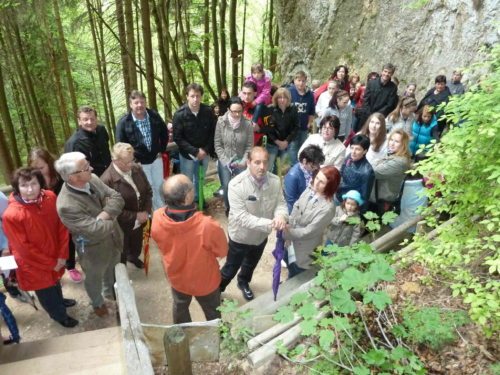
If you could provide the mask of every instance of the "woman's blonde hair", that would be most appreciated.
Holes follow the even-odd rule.
[[[273,106],[278,107],[278,97],[280,96],[284,96],[287,98],[288,102],[288,106],[292,105],[291,104],[291,95],[289,90],[285,88],[281,87],[277,89],[272,98],[272,102]]]
[[[134,154],[134,150],[132,146],[128,143],[118,142],[113,147],[111,153],[112,160],[116,160],[119,159],[125,155],[127,155]]]
[[[410,161],[409,140],[409,136],[407,132],[400,128],[393,130],[388,136],[388,141],[390,141],[391,137],[397,134],[401,135],[401,142],[402,146],[400,150],[393,155],[397,156],[401,156],[406,158]]]

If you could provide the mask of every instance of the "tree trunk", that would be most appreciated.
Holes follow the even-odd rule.
[[[45,28],[47,36],[46,40],[48,49],[46,49],[47,57],[50,63],[51,75],[54,79],[55,94],[58,102],[58,110],[61,120],[64,138],[65,139],[70,138],[71,132],[69,125],[69,118],[67,110],[67,105],[58,65],[57,52],[54,47],[50,30],[47,23],[46,12],[42,10],[40,13],[40,17],[44,28]],[[70,117],[74,120],[74,115]],[[54,1],[57,3],[57,0]]]
[[[227,0],[221,0],[220,9],[220,45],[221,57],[220,61],[221,69],[220,67],[222,81],[221,82],[223,87],[227,89],[228,88],[227,79],[227,50],[226,45],[227,47],[226,30],[226,18]]]
[[[31,142],[29,133],[30,128],[28,127],[27,122],[25,117],[24,108],[26,108],[26,104],[22,102],[18,88],[18,87],[22,86],[14,79],[12,79],[12,84],[11,88],[13,95],[15,105],[17,109],[17,113],[25,147],[26,150],[31,150]],[[36,139],[34,136],[33,138],[36,143]]]
[[[238,70],[239,54],[237,36],[236,24],[236,20],[237,0],[230,0],[229,18],[230,38],[232,74],[232,84],[231,95],[237,95],[239,82],[238,77]]]
[[[124,16],[123,11],[123,0],[115,0],[116,10],[116,17],[118,28],[118,32],[120,44],[121,57],[122,65],[122,71],[124,84],[125,96],[125,103],[127,109],[128,107],[128,96],[131,90],[131,86],[129,72],[129,62],[127,50],[127,40],[126,36]]]
[[[215,77],[217,88],[218,93],[220,94],[222,87],[221,70],[220,66],[221,62],[220,63],[219,46],[219,40],[217,22],[217,0],[212,0],[211,8],[212,24],[212,31],[213,53],[213,58]]]
[[[6,171],[10,173],[16,168],[22,165],[16,138],[15,137],[15,132],[14,125],[11,118],[6,95],[2,69],[0,64],[0,113],[3,125],[5,128],[9,141],[9,147],[4,147],[4,141],[6,146],[7,141],[3,134],[1,134],[2,141],[2,157],[5,157],[5,161]]]
[[[210,42],[209,38],[210,28],[210,0],[205,0],[204,17],[204,41],[203,39],[204,53],[203,66],[205,75],[208,76],[209,74],[210,50]],[[211,0],[214,1],[216,0]]]
[[[155,0],[152,0],[153,8],[153,15],[156,23],[159,51],[163,69],[163,73],[165,77],[164,84],[164,92],[165,112],[166,116],[168,114],[171,119],[173,111],[170,95],[172,93],[175,98],[177,105],[181,104],[183,100],[181,95],[178,91],[176,87],[170,66],[169,47],[170,45],[168,37],[164,38],[163,36],[167,33],[163,31],[168,27],[168,12],[166,12],[164,8],[168,9],[169,1],[165,1],[165,7],[161,4],[155,4]]]
[[[98,74],[99,81],[104,113],[106,127],[109,135],[112,140],[114,139],[114,133],[111,127],[111,123],[114,128],[114,120],[112,124],[108,108],[107,98],[106,94],[104,78],[103,70],[102,65],[102,60],[99,46],[99,42],[97,37],[97,33],[95,20],[90,5],[90,0],[86,0],[87,9],[88,13],[94,48]]]
[[[137,80],[137,76],[135,66],[135,45],[134,26],[133,13],[132,0],[124,0],[124,14],[125,18],[126,38],[128,65],[130,81],[131,90],[138,88]]]
[[[269,26],[268,30],[269,46],[269,63],[268,67],[271,72],[275,73],[276,69],[277,59],[277,49],[279,38],[279,34],[278,23],[274,24],[274,0],[270,0],[269,13],[268,18],[269,16]]]
[[[140,30],[141,30],[140,26],[139,21],[141,18],[141,13],[140,15],[141,10],[138,3],[138,0],[134,0],[135,14],[135,24],[136,40],[138,45],[140,46],[141,44]],[[139,88],[141,92],[144,92],[144,78],[142,74],[139,74],[138,88]],[[142,57],[141,48],[137,48],[137,61],[140,66],[142,66]]]
[[[157,110],[157,105],[155,85],[154,78],[154,66],[152,46],[152,39],[151,32],[150,17],[149,0],[140,0],[141,8],[141,15],[143,35],[144,55],[146,67],[146,79],[148,91],[148,103],[150,108]]]
[[[241,72],[238,90],[239,90],[239,88],[243,83],[245,78],[244,75],[244,60],[245,52],[244,54],[245,49],[246,29],[247,8],[247,0],[244,0],[243,24],[242,35],[242,40],[241,61]]]
[[[34,84],[28,66],[26,57],[24,51],[19,29],[14,17],[9,18],[9,23],[14,33],[14,37],[15,45],[17,45],[20,62],[19,68],[20,68],[25,79],[25,95],[32,101],[35,117],[34,121],[38,121],[41,126],[41,131],[44,139],[44,143],[49,151],[53,153],[57,152],[56,136],[50,126],[45,126],[44,119],[34,88]]]
[[[67,50],[66,45],[59,9],[58,0],[53,0],[53,3],[56,23],[58,32],[59,42],[61,50],[62,60],[66,77],[68,88],[72,106],[73,116],[77,116],[76,115],[78,108],[75,89]],[[78,128],[78,124],[75,118],[75,124]]]

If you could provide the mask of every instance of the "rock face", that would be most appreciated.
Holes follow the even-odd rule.
[[[384,62],[391,62],[397,66],[396,76],[400,81],[399,89],[403,91],[408,82],[417,82],[420,94],[433,85],[434,77],[440,73],[449,77],[455,67],[466,67],[482,58],[479,49],[499,42],[498,18],[499,0],[432,0],[428,1],[344,0],[278,0],[276,5],[280,34],[280,57],[281,73],[285,79],[298,70],[304,70],[314,79],[326,80],[337,64],[344,63],[360,74],[363,82],[370,71],[380,71]],[[413,2],[426,3],[418,9],[412,9],[408,6]]]

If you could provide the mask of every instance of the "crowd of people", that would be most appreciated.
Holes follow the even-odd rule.
[[[362,220],[349,220],[370,210],[380,214],[401,207],[400,221],[415,213],[416,205],[425,203],[411,198],[424,187],[421,181],[405,181],[412,162],[420,160],[447,129],[438,105],[464,92],[461,71],[455,70],[449,86],[444,75],[437,75],[434,85],[419,102],[416,98],[416,85],[412,83],[399,95],[392,64],[385,64],[380,73],[371,72],[364,83],[344,65],[337,66],[325,82],[315,80],[313,90],[307,86],[307,73],[297,71],[291,84],[277,87],[272,84],[272,75],[260,64],[254,64],[238,95],[232,98],[226,89],[212,106],[202,103],[203,87],[193,82],[185,90],[186,101],[175,113],[172,120],[173,140],[178,145],[180,173],[165,179],[170,167],[162,156],[169,142],[169,127],[156,111],[148,108],[145,94],[134,89],[129,95],[129,111],[116,124],[116,143],[110,150],[107,129],[97,123],[96,109],[82,105],[77,114],[79,129],[65,142],[64,153],[56,159],[41,147],[30,150],[27,166],[16,170],[11,179],[12,191],[10,197],[0,194],[1,224],[0,251],[14,256],[18,266],[14,277],[20,290],[34,291],[43,308],[53,320],[68,328],[80,323],[66,311],[78,301],[64,298],[60,280],[67,269],[71,281],[83,283],[95,313],[99,318],[109,314],[109,302],[115,299],[113,287],[115,264],[129,262],[141,270],[145,265],[141,257],[144,227],[151,221],[151,236],[158,246],[172,290],[174,323],[190,322],[189,304],[194,296],[200,304],[207,319],[218,318],[221,294],[237,275],[237,285],[246,301],[255,298],[250,284],[271,232],[282,231],[287,250],[285,258],[290,278],[314,266],[312,254],[316,247],[326,244],[349,245],[359,240],[363,231]],[[210,160],[216,160],[228,225],[226,235],[218,222],[197,210],[204,175]],[[19,342],[19,335],[11,334],[10,342]],[[6,286],[12,286],[12,275],[5,279]],[[225,257],[225,264],[219,269],[219,260]],[[5,305],[5,297],[0,294],[0,304]],[[276,175],[285,172],[283,181]],[[77,257],[81,271],[74,265]]]

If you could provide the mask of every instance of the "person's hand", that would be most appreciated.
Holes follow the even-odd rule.
[[[137,212],[136,219],[140,224],[141,224],[145,223],[148,219],[148,213],[145,211],[141,211],[143,212]]]
[[[284,150],[288,147],[288,143],[285,139],[285,141],[276,140],[275,143],[278,146],[279,150],[283,151]]]
[[[256,100],[253,100],[251,104],[252,108],[253,107],[257,106],[257,104]]]
[[[287,223],[285,219],[281,217],[275,217],[272,221],[272,228],[276,230],[281,230],[285,229]]]
[[[346,221],[348,217],[348,215],[347,214],[343,214],[340,218],[341,221]]]
[[[252,125],[254,132],[259,132],[261,129],[259,125],[257,123],[253,122],[252,121]]]
[[[3,250],[2,248],[0,252],[1,256],[7,256],[11,255],[11,253],[9,249],[8,248],[4,248]]]
[[[97,215],[96,219],[105,220],[112,220],[111,216],[107,213],[107,212],[103,211]]]
[[[58,258],[57,261],[55,268],[54,266],[54,271],[58,272],[64,267],[66,263],[66,259],[60,258]]]
[[[200,147],[197,155],[197,159],[199,160],[203,160],[207,155],[207,153],[202,149]]]

